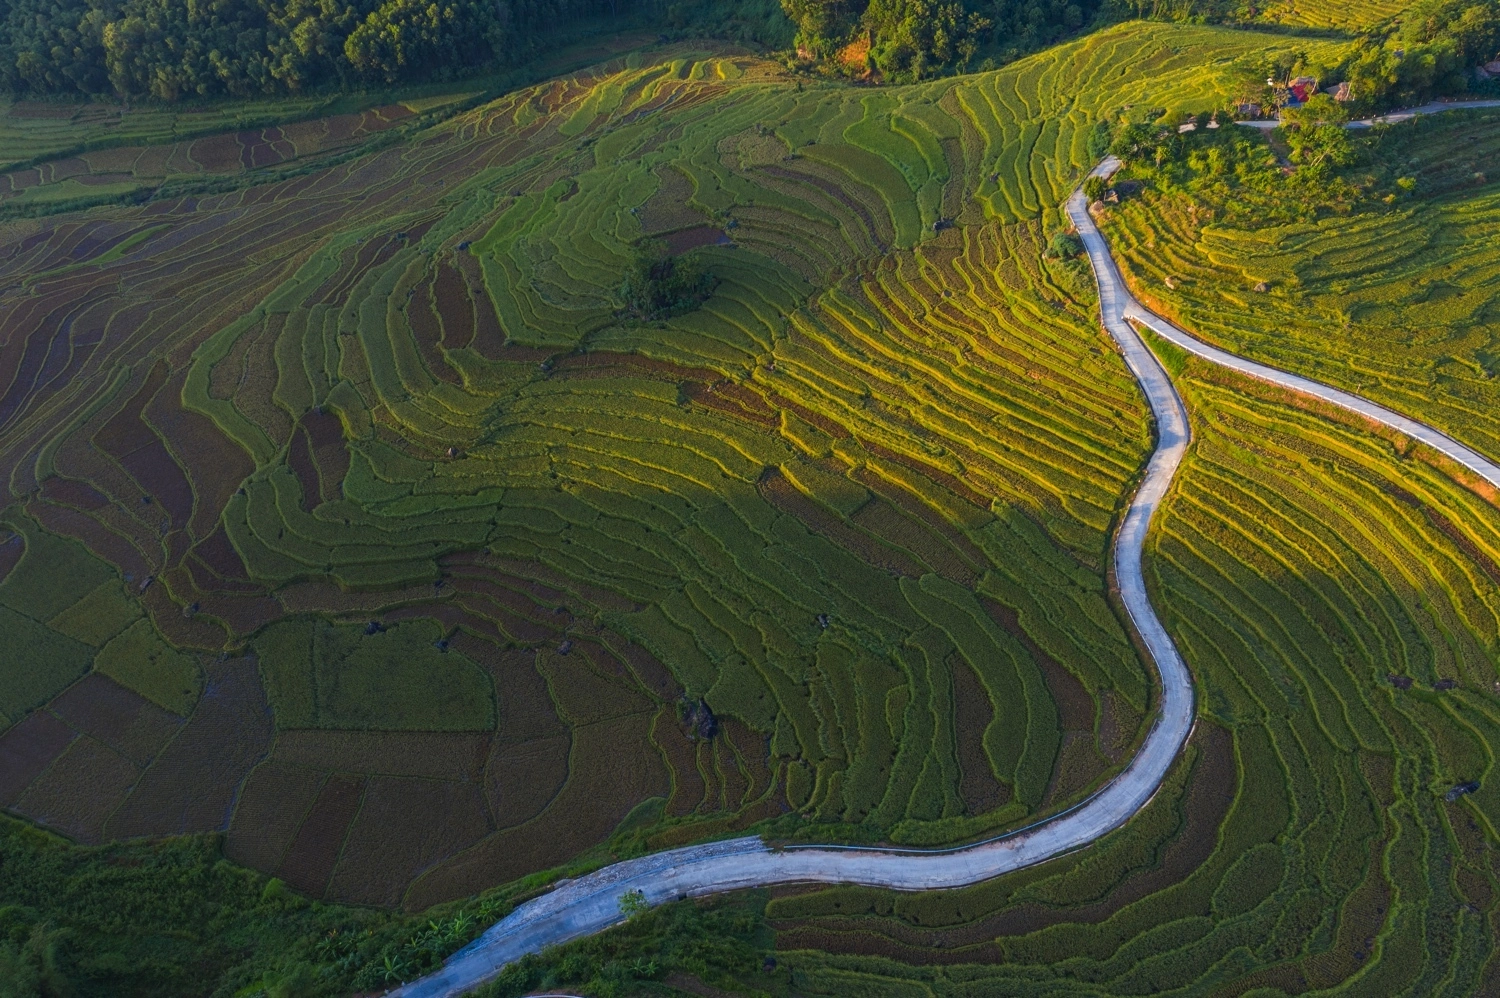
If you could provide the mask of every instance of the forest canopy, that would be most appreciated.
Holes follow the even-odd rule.
[[[17,95],[104,95],[165,100],[304,92],[455,78],[508,67],[562,42],[582,25],[713,34],[790,50],[826,71],[900,82],[1001,64],[1100,22],[1133,17],[1249,24],[1255,8],[1234,0],[778,0],[691,0],[0,0],[0,90]],[[1467,89],[1475,67],[1500,54],[1500,0],[1422,0],[1371,33],[1346,65],[1311,69],[1320,79],[1349,81],[1363,109]]]
[[[1079,29],[1095,18],[1099,0],[781,0],[781,10],[773,0],[527,0],[0,0],[0,89],[13,94],[104,95],[175,100],[221,95],[246,96],[455,78],[506,66],[560,41],[559,33],[592,18],[634,28],[685,30],[790,47],[794,27],[803,49],[833,59],[840,48],[863,39],[869,42],[868,66],[892,80],[920,78],[968,66],[980,50],[1008,60]]]
[[[1006,60],[1057,40],[1091,22],[1099,10],[1099,0],[782,0],[784,9],[797,28],[799,48],[806,54],[836,59],[841,48],[868,41],[867,59],[853,68],[875,70],[892,79],[921,79],[946,69],[971,68],[978,52],[992,52]]]
[[[533,48],[558,26],[616,10],[610,0],[195,0],[0,0],[0,87],[12,93],[148,96],[164,100],[223,94],[238,96],[304,91],[309,88],[457,77],[482,70]]]

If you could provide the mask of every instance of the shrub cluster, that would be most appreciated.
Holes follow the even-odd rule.
[[[705,269],[697,254],[691,253],[676,256],[669,254],[663,246],[652,244],[639,251],[626,275],[619,292],[623,303],[622,314],[636,319],[651,321],[683,314],[697,308],[712,294],[718,282],[714,275]]]

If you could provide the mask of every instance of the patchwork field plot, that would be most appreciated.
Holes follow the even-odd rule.
[[[415,116],[411,106],[390,104],[358,112],[326,116],[288,124],[212,134],[182,141],[136,145],[118,144],[127,136],[148,142],[159,137],[149,124],[140,133],[110,132],[110,144],[94,139],[103,148],[82,148],[69,158],[45,158],[34,166],[14,167],[0,175],[0,210],[61,203],[101,195],[147,194],[163,182],[229,176],[245,171],[278,167],[308,157],[354,148],[370,138]],[[47,118],[49,107],[9,106],[0,117],[0,134],[16,144],[6,146],[8,152],[47,148],[51,134],[42,123],[59,123],[58,143],[87,133],[91,111],[74,112],[72,117]],[[174,118],[161,128],[161,137],[171,139],[179,129],[191,133],[204,130],[203,124]],[[105,110],[99,110],[101,124],[111,120]],[[290,109],[276,107],[276,115],[287,115]],[[58,112],[73,112],[72,105],[63,105]],[[316,104],[307,111],[319,113]]]

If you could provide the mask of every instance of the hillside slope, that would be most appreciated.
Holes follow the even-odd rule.
[[[363,155],[278,174],[297,141],[265,133],[9,174],[12,193],[96,175],[135,185],[210,171],[224,189],[9,221],[0,226],[0,481],[0,616],[24,642],[0,654],[4,806],[80,842],[222,830],[227,857],[326,900],[419,910],[567,864],[752,828],[787,837],[941,844],[997,832],[1078,800],[1127,757],[1152,704],[1148,681],[1108,593],[1108,532],[1150,443],[1144,405],[1097,323],[1081,265],[1044,257],[1061,199],[1097,154],[1096,123],[1128,105],[1197,111],[1223,101],[1238,56],[1275,50],[1285,39],[1220,29],[1132,24],[1068,44],[1000,71],[898,90],[806,85],[754,60],[678,48],[525,89]],[[778,936],[779,989],[1070,988],[1080,993],[1311,987],[1366,979],[1431,994],[1425,974],[1471,989],[1490,954],[1490,797],[1442,803],[1436,791],[1488,767],[1484,666],[1493,662],[1490,509],[1357,428],[1336,429],[1252,388],[1206,382],[1192,389],[1201,442],[1154,545],[1155,597],[1209,697],[1189,758],[1140,819],[1087,854],[962,893],[905,897],[847,888],[764,901],[751,923]],[[665,319],[624,321],[617,293],[644,240],[699,261],[717,283],[701,307]],[[563,984],[653,952],[627,934],[587,943]],[[327,988],[349,985],[378,955],[329,945]],[[1463,690],[1395,692],[1386,672]]]

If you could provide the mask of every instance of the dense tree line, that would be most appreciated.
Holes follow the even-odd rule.
[[[1388,23],[1373,29],[1352,48],[1354,53],[1335,65],[1318,65],[1288,52],[1268,65],[1248,68],[1241,99],[1272,104],[1273,96],[1263,91],[1265,77],[1283,80],[1294,74],[1314,75],[1323,86],[1348,81],[1356,108],[1367,111],[1420,102],[1434,96],[1463,94],[1483,80],[1475,68],[1500,56],[1500,0],[1420,0]],[[1259,5],[1250,0],[1109,0],[1111,10],[1120,15],[1158,19],[1256,25]]]
[[[1414,99],[1441,93],[1457,93],[1467,89],[1474,77],[1473,68],[1500,55],[1500,0],[1423,0],[1405,13],[1397,27],[1380,44],[1363,47],[1360,54],[1344,71],[1357,97],[1377,105],[1393,99]]]
[[[294,92],[327,85],[342,86],[449,77],[472,73],[526,52],[578,19],[618,11],[619,0],[0,0],[0,87],[12,93],[144,95],[169,100],[202,95],[248,95]]]
[[[952,68],[971,68],[977,54],[991,52],[1005,59],[1054,41],[1091,21],[1098,9],[1098,0],[782,0],[784,9],[797,28],[799,49],[822,58],[832,58],[849,43],[869,40],[868,67],[893,80],[918,79]]]
[[[502,65],[552,41],[584,18],[631,16],[631,24],[788,45],[794,25],[803,50],[830,58],[850,42],[869,39],[868,66],[891,80],[923,78],[945,70],[970,67],[978,52],[1010,58],[1075,31],[1093,18],[1101,0],[780,0],[713,0],[0,0],[0,89],[11,93],[146,96],[167,100],[219,95],[247,96],[461,76]]]

